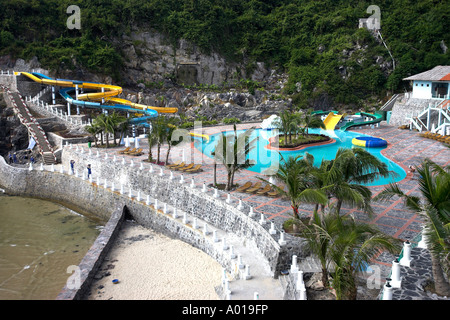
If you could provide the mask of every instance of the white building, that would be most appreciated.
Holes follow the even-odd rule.
[[[425,99],[450,99],[450,66],[436,66],[436,67],[428,71],[417,74],[404,79],[402,80],[411,81],[412,83],[412,98]]]

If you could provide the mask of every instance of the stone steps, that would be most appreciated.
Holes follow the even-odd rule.
[[[399,272],[400,274],[400,284],[395,287],[392,287],[392,300],[450,300],[450,297],[442,298],[425,291],[425,286],[433,280],[431,255],[428,249],[417,247],[411,249],[410,260],[409,266],[405,265],[402,265],[402,260],[400,260]],[[385,287],[380,292],[379,299],[383,298]]]
[[[56,164],[56,157],[44,131],[40,125],[32,115],[29,110],[22,98],[18,92],[12,92],[8,90],[8,94],[10,98],[10,101],[14,109],[17,113],[20,120],[22,124],[26,126],[30,134],[35,140],[43,159],[44,164]]]

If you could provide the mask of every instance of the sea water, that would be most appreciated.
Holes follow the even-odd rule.
[[[94,242],[101,230],[103,223],[86,217],[71,210],[59,204],[43,200],[0,194],[0,300],[54,300],[66,283],[73,271],[68,267],[78,265]]]

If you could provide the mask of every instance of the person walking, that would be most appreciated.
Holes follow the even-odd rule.
[[[91,173],[92,175],[91,167],[90,163],[89,165],[88,163],[87,169],[88,173],[87,177],[89,180]]]
[[[9,164],[12,164],[13,162],[13,157],[10,151],[9,156]]]
[[[16,152],[14,152],[13,157],[13,161],[14,163],[18,163],[17,155]]]
[[[74,160],[70,160],[70,164],[72,175],[74,174],[74,167],[75,161]]]

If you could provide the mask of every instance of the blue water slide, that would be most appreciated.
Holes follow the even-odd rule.
[[[97,102],[77,100],[73,98],[69,93],[75,91],[75,88],[71,87],[63,88],[59,90],[60,95],[62,96],[64,100],[72,104],[79,106],[91,108],[98,108],[108,110],[115,110],[128,112],[133,113],[141,113],[145,116],[134,118],[132,118],[128,121],[132,124],[146,126],[149,119],[154,118],[158,116],[158,111],[151,109],[145,109],[147,110],[133,108],[129,106],[117,104],[112,105],[108,105]]]
[[[129,123],[137,125],[149,127],[147,121],[158,116],[158,111],[151,109],[143,109],[133,108],[129,106],[120,104],[115,104],[111,105],[98,102],[79,100],[74,99],[70,94],[76,90],[75,85],[80,84],[99,84],[101,83],[82,81],[73,80],[65,79],[55,79],[59,81],[64,81],[72,83],[75,87],[69,87],[61,88],[59,92],[63,99],[71,104],[84,107],[92,108],[96,108],[108,110],[114,110],[123,111],[131,113],[140,113],[144,115],[142,116],[129,119]],[[34,72],[32,74],[36,77],[51,80],[55,80],[41,73]]]

